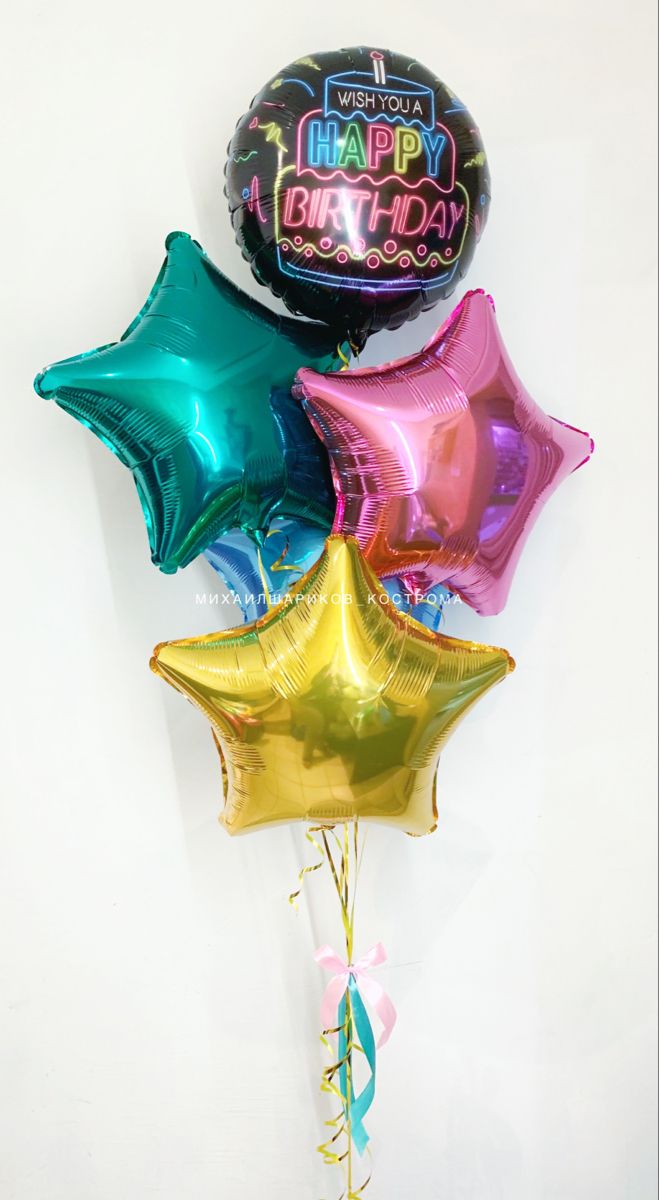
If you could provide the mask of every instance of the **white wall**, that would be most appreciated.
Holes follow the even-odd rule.
[[[3,94],[1,327],[3,540],[1,905],[2,1089],[0,1195],[8,1200],[307,1200],[339,1193],[314,1155],[321,1117],[317,1008],[322,984],[311,951],[339,933],[329,888],[315,881],[297,920],[285,901],[304,855],[303,831],[286,829],[232,842],[217,825],[220,773],[204,719],[148,672],[149,649],[158,641],[207,630],[208,616],[193,600],[210,576],[200,562],[172,580],[150,567],[138,501],[129,474],[81,427],[31,393],[31,377],[44,363],[115,338],[139,309],[158,268],[169,229],[192,231],[227,273],[264,301],[233,243],[220,185],[224,151],[234,124],[263,80],[302,53],[362,42],[389,45],[425,60],[460,93],[480,121],[494,170],[494,208],[468,283],[493,291],[512,356],[534,395],[551,411],[597,436],[597,457],[554,498],[534,534],[505,613],[493,621],[453,609],[450,632],[507,645],[518,660],[518,673],[484,701],[452,742],[441,767],[441,825],[436,837],[419,842],[372,828],[361,905],[360,946],[384,939],[392,960],[384,977],[401,1013],[397,1035],[384,1055],[373,1118],[374,1200],[645,1200],[654,1198],[654,807],[650,745],[655,622],[651,581],[655,398],[653,372],[654,252],[653,5],[651,0],[476,0],[460,3],[333,0],[332,5],[117,0],[107,8],[83,0],[27,1],[6,12],[0,88]],[[399,332],[372,340],[366,363],[417,348],[447,310],[446,305]]]

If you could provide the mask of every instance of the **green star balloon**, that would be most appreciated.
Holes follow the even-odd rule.
[[[145,305],[119,342],[55,363],[36,377],[35,388],[41,397],[50,398],[94,432],[133,473],[147,525],[152,561],[168,574],[186,565],[221,534],[238,527],[260,540],[273,510],[326,525],[327,497],[309,494],[314,460],[319,463],[318,479],[324,474],[323,452],[309,424],[296,424],[296,436],[304,441],[291,456],[282,422],[276,421],[269,400],[274,389],[289,389],[299,368],[306,364],[322,371],[339,366],[339,352],[348,353],[329,327],[277,316],[242,292],[222,274],[189,235],[176,232],[166,238],[167,257]]]

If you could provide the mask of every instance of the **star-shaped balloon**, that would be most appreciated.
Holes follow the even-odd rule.
[[[274,388],[270,397],[270,406],[274,419],[276,432],[286,471],[287,487],[273,506],[270,517],[286,517],[299,521],[311,521],[323,534],[323,541],[329,532],[336,514],[336,499],[328,454],[312,427],[299,403],[292,395],[290,390]]]
[[[204,556],[220,577],[228,591],[221,596],[217,594],[212,602],[219,605],[229,627],[252,622],[266,615],[270,608],[280,603],[288,594],[290,589],[315,564],[323,550],[330,523],[323,532],[320,526],[301,521],[276,517],[261,544],[237,529],[224,535],[204,550]],[[436,587],[431,595],[419,596],[410,593],[402,579],[391,578],[381,581],[396,608],[435,632],[439,631],[446,606],[455,598],[442,587]],[[301,419],[306,420],[300,408],[296,406]]]
[[[338,502],[334,531],[355,535],[372,567],[381,576],[403,575],[421,593],[442,582],[484,616],[499,612],[505,604],[514,570],[531,528],[548,498],[565,477],[588,459],[594,447],[589,435],[545,415],[522,385],[504,347],[497,324],[493,301],[482,292],[469,293],[444,325],[419,353],[383,366],[323,376],[303,368],[293,393],[301,398],[332,459]]]
[[[263,616],[286,597],[290,589],[315,563],[322,552],[330,524],[323,532],[317,525],[288,519],[277,519],[271,526],[261,546],[250,537],[237,530],[225,534],[204,551],[204,556],[220,577],[228,592],[217,599],[228,618],[227,627],[246,623],[250,623]],[[302,421],[306,419],[298,406]]]
[[[277,422],[268,402],[273,389],[289,389],[298,368],[307,363],[320,370],[339,363],[336,335],[327,327],[277,316],[239,290],[212,264],[199,245],[184,233],[168,236],[166,260],[145,306],[119,342],[55,364],[36,377],[35,388],[42,397],[51,398],[99,436],[133,473],[146,521],[153,562],[168,574],[187,564],[224,531],[237,526],[259,537],[276,502],[287,515],[313,520],[317,510],[326,520],[326,496],[315,502],[304,448],[286,456],[285,423]],[[306,434],[311,462],[325,452]]]
[[[376,820],[416,835],[432,831],[436,823],[435,777],[440,753],[453,728],[479,698],[515,666],[507,651],[437,636],[395,609],[352,538],[330,537],[318,562],[292,591],[292,598],[249,627],[160,645],[154,652],[151,667],[203,711],[212,725],[225,770],[227,787],[222,821],[231,834],[282,822],[301,821],[340,823],[358,818]]]

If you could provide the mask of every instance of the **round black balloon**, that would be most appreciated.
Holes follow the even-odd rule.
[[[485,151],[473,118],[451,90],[421,64],[401,54],[363,47],[316,54],[287,66],[261,90],[238,124],[228,150],[226,189],[237,239],[256,276],[292,309],[342,330],[360,345],[371,332],[401,325],[452,292],[466,272],[487,218],[490,200],[490,180]]]

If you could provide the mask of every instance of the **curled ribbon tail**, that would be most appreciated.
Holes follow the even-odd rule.
[[[376,1079],[376,1048],[372,1026],[355,980],[351,978],[349,988],[352,1016],[359,1041],[370,1070],[370,1077],[363,1090],[358,1096],[352,1095],[349,1115],[352,1138],[359,1154],[363,1156],[370,1140],[364,1124],[365,1118],[375,1099]]]
[[[375,1011],[384,1028],[377,1047],[381,1048],[388,1042],[397,1021],[397,1014],[393,1003],[379,982],[368,975],[371,969],[384,963],[387,959],[386,949],[379,942],[365,956],[353,963],[346,962],[329,946],[324,946],[315,951],[315,961],[333,975],[324,993],[321,1010],[324,1029],[328,1031],[335,1027],[339,1033],[339,1082],[346,1120],[353,1141],[360,1155],[364,1155],[369,1139],[363,1121],[374,1101],[376,1081],[376,1046],[372,1025],[364,1001]],[[370,1078],[359,1095],[355,1094],[352,1055],[356,1048],[361,1049],[370,1070]]]

